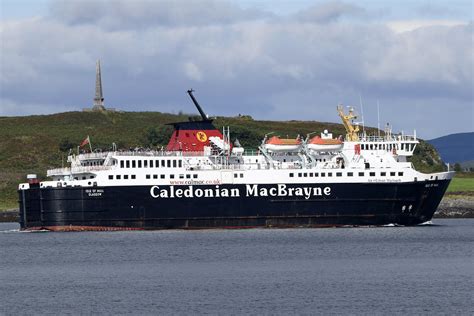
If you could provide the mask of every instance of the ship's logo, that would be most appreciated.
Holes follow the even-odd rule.
[[[207,140],[207,135],[204,133],[206,132],[200,131],[198,132],[197,132],[196,136],[198,140],[198,141],[202,142],[206,142]]]

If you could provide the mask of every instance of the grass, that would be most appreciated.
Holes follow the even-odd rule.
[[[467,177],[457,177],[453,178],[447,190],[448,193],[455,192],[474,192],[474,176],[473,176],[469,178]]]

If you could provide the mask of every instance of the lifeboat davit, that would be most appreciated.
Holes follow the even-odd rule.
[[[320,136],[316,136],[311,139],[308,143],[307,148],[313,151],[323,152],[327,152],[338,151],[342,149],[343,145],[343,143],[341,139],[334,139],[332,138],[332,134],[327,132],[327,130],[326,130],[322,133],[321,134],[321,138]]]
[[[274,136],[267,140],[267,141],[264,146],[264,147],[267,151],[274,152],[294,152],[298,151],[301,147],[301,140],[299,139],[289,139],[279,138],[278,136]]]

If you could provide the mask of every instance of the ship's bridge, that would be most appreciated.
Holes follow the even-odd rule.
[[[361,151],[382,151],[391,152],[398,156],[412,156],[414,151],[416,147],[419,142],[416,137],[416,135],[402,135],[392,135],[376,136],[360,135],[359,138],[360,147]]]

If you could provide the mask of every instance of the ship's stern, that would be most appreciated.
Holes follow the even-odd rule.
[[[41,229],[42,225],[41,203],[41,199],[40,184],[35,175],[28,175],[28,182],[19,184],[18,190],[19,200],[19,221],[21,230],[32,229]]]

